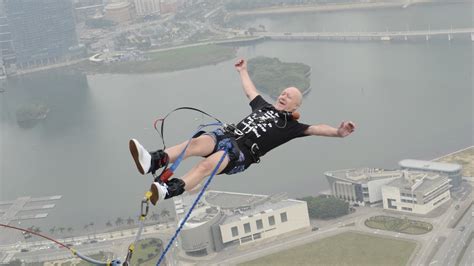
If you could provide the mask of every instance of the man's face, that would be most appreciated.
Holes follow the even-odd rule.
[[[296,88],[294,87],[289,87],[282,91],[282,92],[277,99],[274,105],[274,106],[277,110],[284,111],[294,112],[300,105],[302,100],[302,96],[300,91]]]

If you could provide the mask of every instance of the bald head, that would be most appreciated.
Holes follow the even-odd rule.
[[[299,89],[295,87],[289,87],[282,91],[282,92],[277,99],[274,105],[274,107],[278,110],[287,111],[292,112],[296,110],[302,103],[303,96]]]

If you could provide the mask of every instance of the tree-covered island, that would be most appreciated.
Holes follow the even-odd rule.
[[[305,96],[310,90],[310,79],[311,69],[308,65],[301,63],[289,63],[281,62],[278,58],[260,57],[256,57],[248,60],[248,67],[249,73],[257,89],[273,98],[277,98],[281,91],[288,87],[297,87]]]

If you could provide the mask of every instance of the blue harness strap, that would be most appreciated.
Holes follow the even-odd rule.
[[[162,181],[160,182],[165,182],[173,175],[175,171],[183,160],[184,158],[185,153],[195,135],[201,132],[201,130],[207,127],[216,126],[220,126],[224,125],[220,122],[216,122],[218,123],[212,123],[200,125],[188,140],[187,144],[186,145],[172,165],[164,170],[163,171],[160,175],[156,176],[155,177],[155,182]]]
[[[195,207],[201,198],[214,177],[217,173],[217,172],[226,156],[229,150],[233,148],[231,142],[226,142],[228,143],[223,155],[222,156],[203,187],[189,210],[186,215],[180,223],[179,227],[178,228],[173,236],[170,240],[165,249],[161,255],[156,265],[158,266],[162,263],[165,258],[166,255],[170,248],[182,229],[185,223],[186,223]]]
[[[223,124],[219,122],[217,123],[212,123],[201,125],[200,125],[194,133],[190,139],[189,137],[187,144],[183,150],[181,152],[178,157],[170,168],[173,172],[174,172],[182,161],[184,157],[186,151],[189,146],[191,141],[195,135],[201,131],[203,129],[207,127],[216,126],[222,126]]]

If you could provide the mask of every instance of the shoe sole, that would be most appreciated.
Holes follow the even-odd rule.
[[[139,161],[139,154],[138,149],[134,141],[132,140],[130,140],[129,143],[129,149],[133,159],[139,172],[143,175],[145,174],[145,173]]]
[[[150,202],[155,206],[157,204],[159,197],[159,193],[158,189],[156,185],[152,184],[150,188],[150,191],[152,194],[150,198]]]

